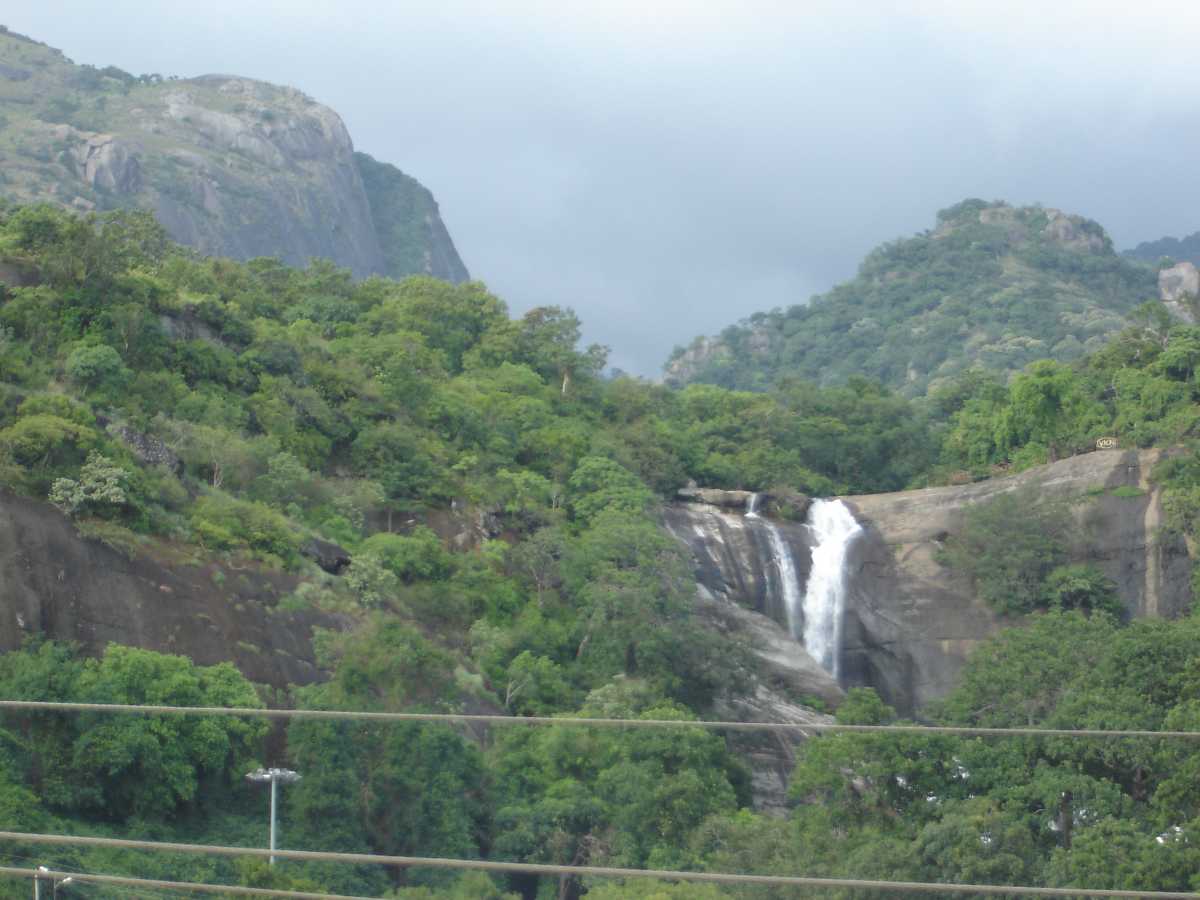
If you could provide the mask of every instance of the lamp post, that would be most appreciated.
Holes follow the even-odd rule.
[[[272,867],[275,863],[277,808],[277,787],[279,783],[290,784],[300,781],[301,777],[297,772],[288,769],[276,768],[265,769],[260,768],[244,776],[250,781],[259,783],[270,782],[270,817],[269,848],[272,852],[269,858],[269,863]]]
[[[33,879],[34,893],[34,900],[40,900],[40,884],[43,877],[49,878],[52,883],[52,898],[57,898],[57,892],[59,887],[74,883],[73,877],[69,876],[61,879],[57,879],[50,875],[50,869],[43,865],[37,866],[37,873]]]

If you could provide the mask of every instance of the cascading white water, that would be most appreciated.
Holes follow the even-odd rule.
[[[753,492],[747,500],[745,518],[758,520],[766,529],[772,553],[772,562],[777,566],[788,630],[793,639],[802,640],[800,618],[802,599],[799,583],[792,552],[777,526],[768,519],[762,519],[756,511],[759,503],[759,494]]]
[[[810,507],[806,523],[813,535],[812,564],[806,589],[802,595],[792,552],[781,531],[773,522],[758,515],[759,494],[754,493],[747,500],[745,518],[757,520],[765,528],[771,548],[772,563],[777,566],[788,630],[794,640],[801,641],[811,656],[836,679],[840,673],[840,651],[846,587],[845,559],[849,546],[862,529],[848,508],[839,500],[814,500]]]
[[[846,589],[845,557],[852,542],[862,529],[848,508],[839,500],[814,500],[809,510],[807,523],[813,533],[815,544],[812,553],[812,566],[802,605],[804,621],[803,642],[810,655],[836,679],[840,673],[840,648]]]

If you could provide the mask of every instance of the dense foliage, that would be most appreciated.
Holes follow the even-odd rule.
[[[1115,254],[1102,228],[1094,222],[1040,207],[1016,208],[970,199],[939,213],[936,229],[880,246],[865,258],[856,277],[801,305],[756,314],[709,340],[699,339],[689,348],[677,348],[667,367],[668,377],[678,382],[703,382],[746,389],[764,389],[788,375],[824,384],[841,383],[856,375],[873,378],[912,397],[922,395],[931,387],[976,365],[1000,373],[1014,372],[1040,357],[1069,361],[1101,346],[1107,337],[1121,328],[1126,313],[1157,294],[1154,269]]]
[[[1132,258],[1154,263],[1166,258],[1176,262],[1187,261],[1200,266],[1200,232],[1196,232],[1182,238],[1166,237],[1141,243],[1131,250],[1124,251],[1124,255]]]
[[[291,727],[288,760],[306,773],[285,795],[284,832],[288,844],[403,853],[786,874],[1184,891],[1200,888],[1193,835],[1200,821],[1195,748],[1188,742],[1143,739],[1101,740],[847,734],[812,738],[800,747],[791,786],[794,808],[782,819],[748,811],[745,773],[718,735],[699,730],[599,732],[571,727],[508,730],[484,747],[444,726],[304,722]],[[263,824],[263,796],[236,775],[263,746],[264,726],[227,720],[9,714],[0,733],[0,806],[12,827],[257,844]],[[978,726],[1174,730],[1200,729],[1196,660],[1200,655],[1200,619],[1120,623],[1105,614],[1058,610],[997,636],[971,658],[958,688],[930,713],[937,722]],[[0,659],[0,685],[5,695],[189,704],[254,703],[251,687],[228,667],[198,668],[179,658],[113,646],[101,660],[82,661],[61,645],[36,644]],[[373,634],[337,638],[334,680],[301,696],[303,703],[351,708],[441,708],[455,693],[449,659],[410,630],[392,623]],[[269,873],[255,863],[130,856],[106,850],[38,850],[14,845],[3,848],[8,859],[34,858],[60,866],[273,886],[381,893],[388,889],[387,875],[376,868],[284,863]],[[588,895],[605,898],[792,897],[786,889],[689,887],[644,881],[544,882],[539,897]],[[636,680],[619,680],[592,693],[579,709],[587,715],[686,719],[688,714]],[[536,890],[538,882],[515,877],[508,885],[413,869],[399,897],[485,897]],[[879,725],[896,719],[871,691],[853,690],[837,712],[839,722]]]
[[[313,708],[572,714],[688,721],[710,713],[722,691],[753,691],[754,666],[744,648],[695,621],[692,578],[680,545],[659,526],[658,505],[691,479],[709,486],[822,493],[868,491],[985,477],[1091,449],[1102,435],[1132,446],[1182,446],[1154,474],[1165,489],[1166,527],[1193,539],[1200,528],[1200,458],[1188,450],[1198,421],[1200,331],[1145,305],[1107,345],[1073,362],[1038,360],[1007,381],[972,367],[915,402],[860,377],[827,388],[789,377],[762,393],[698,384],[678,390],[605,374],[603,348],[578,348],[579,322],[569,310],[547,306],[516,319],[480,284],[452,285],[425,278],[355,281],[336,267],[199,259],[172,245],[150,218],[125,212],[78,219],[43,206],[0,213],[0,259],[31,277],[0,295],[0,485],[54,502],[84,532],[146,555],[181,549],[244,566],[288,568],[301,582],[284,606],[338,612],[348,627],[316,638],[328,681],[292,691],[293,702]],[[257,762],[295,766],[305,779],[284,792],[285,842],[291,846],[564,863],[1186,889],[1192,882],[1188,834],[1197,819],[1189,747],[844,735],[808,741],[799,752],[790,816],[770,819],[749,811],[749,773],[721,736],[698,728],[596,732],[567,727],[472,733],[438,725],[303,721],[272,733],[254,721],[46,716],[8,715],[0,732],[0,812],[15,827],[262,845],[263,795],[239,776]],[[945,544],[945,562],[961,570],[984,599],[1031,624],[1002,635],[974,656],[959,688],[932,716],[958,723],[1194,728],[1196,621],[1120,624],[1120,599],[1098,570],[1072,561],[1066,510],[1013,495],[977,506]],[[162,858],[154,861],[99,851],[48,853],[13,845],[9,858],[168,877],[408,897],[698,898],[788,896],[771,890],[450,876],[443,872]],[[260,697],[235,670],[113,645],[97,660],[60,645],[40,641],[0,658],[0,696],[253,707]],[[301,552],[313,536],[340,542],[354,560],[340,577],[323,573]],[[880,722],[893,716],[872,694],[854,692],[837,712],[844,722]],[[444,539],[448,513],[479,523],[479,539],[455,549]],[[1128,869],[1101,865],[1106,843],[1127,847]],[[1113,489],[1134,502],[1140,487]]]

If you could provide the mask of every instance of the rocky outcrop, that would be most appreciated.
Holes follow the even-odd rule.
[[[77,142],[72,151],[78,176],[88,185],[99,190],[120,195],[132,195],[142,187],[139,157],[145,151],[140,145],[127,143],[109,134],[95,134],[83,135],[64,125],[59,131],[65,139],[74,138]]]
[[[1185,261],[1160,270],[1158,277],[1160,299],[1174,317],[1188,324],[1194,324],[1196,320],[1194,305],[1200,296],[1200,271],[1193,263]]]
[[[677,490],[677,498],[686,502],[704,504],[729,509],[744,511],[754,492],[742,490],[732,490],[714,489],[689,486]]]
[[[152,210],[174,238],[207,254],[243,259],[271,255],[293,265],[305,265],[313,258],[328,258],[359,276],[428,274],[458,282],[468,278],[431,195],[415,181],[393,167],[358,154],[339,115],[296,90],[234,76],[212,75],[191,79],[135,78],[119,71],[76,66],[59,52],[9,33],[0,33],[0,75],[10,83],[0,100],[0,132],[11,132],[22,151],[4,158],[3,194],[19,201],[50,201],[85,211],[126,205]],[[373,183],[403,181],[404,190],[369,191],[363,180],[368,167]]]
[[[159,438],[136,430],[128,425],[113,423],[106,426],[108,432],[121,440],[139,461],[147,465],[164,467],[177,475],[183,472],[183,463],[178,454]]]
[[[876,687],[889,703],[908,713],[948,692],[972,648],[1009,621],[1001,620],[977,598],[962,575],[938,563],[937,551],[947,537],[960,527],[967,508],[1003,493],[1028,488],[1044,499],[1067,501],[1078,526],[1069,550],[1072,561],[1094,563],[1113,581],[1131,616],[1178,616],[1190,606],[1190,561],[1183,540],[1162,533],[1161,494],[1149,481],[1150,471],[1164,451],[1117,450],[1091,452],[1014,475],[966,485],[845,498],[866,530],[852,547],[847,567],[850,590],[842,650],[844,685],[864,684]]]
[[[1185,261],[1163,269],[1159,272],[1158,279],[1160,298],[1163,302],[1179,301],[1200,296],[1200,272],[1193,263]]]
[[[363,180],[384,259],[385,273],[397,277],[409,274],[420,273],[457,283],[469,280],[469,275],[441,218],[438,205],[430,191],[394,166],[376,160],[364,153],[355,153],[355,159]]]
[[[282,611],[279,600],[294,590],[299,581],[295,576],[188,559],[167,561],[168,547],[152,547],[129,555],[99,541],[82,538],[70,521],[51,506],[0,492],[0,652],[17,649],[25,638],[38,633],[54,639],[79,642],[86,652],[99,653],[110,641],[187,656],[204,665],[230,660],[251,680],[284,689],[291,684],[307,684],[322,677],[310,642],[313,627],[339,628],[345,623],[321,613]]]
[[[324,571],[331,574],[340,575],[352,563],[352,558],[349,552],[338,544],[317,538],[311,538],[300,546],[300,554],[312,560]]]
[[[688,547],[694,560],[697,583],[712,597],[758,613],[778,623],[786,622],[787,613],[783,606],[784,589],[781,580],[781,572],[767,529],[762,522],[746,518],[741,512],[728,512],[711,505],[695,503],[669,505],[663,512],[667,529]],[[806,580],[810,563],[809,547],[811,536],[804,524],[777,522],[776,526],[789,546],[799,550],[794,557],[801,584]]]

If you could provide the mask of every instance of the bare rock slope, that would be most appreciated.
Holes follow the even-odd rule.
[[[118,69],[77,66],[58,51],[4,30],[0,35],[0,194],[24,202],[49,201],[86,211],[129,206],[152,210],[175,239],[208,254],[242,259],[271,255],[301,266],[313,257],[328,258],[359,276],[425,274],[454,281],[469,277],[428,191],[394,167],[357,152],[338,113],[293,89],[233,76],[213,75],[190,79],[133,76]]]
[[[181,559],[170,561],[140,552],[132,558],[101,542],[82,538],[67,518],[47,504],[0,492],[0,652],[17,649],[27,637],[37,635],[80,643],[86,652],[99,654],[110,641],[188,656],[203,665],[232,660],[250,680],[280,688],[321,679],[311,642],[313,626],[338,627],[343,623],[325,614],[288,612],[278,607],[279,601],[297,586],[293,576]]]
[[[1073,561],[1095,563],[1117,586],[1131,616],[1177,616],[1190,608],[1190,562],[1184,540],[1162,532],[1162,493],[1149,482],[1150,471],[1165,451],[1109,450],[1081,455],[1007,477],[966,485],[845,498],[866,529],[851,550],[848,566],[849,600],[842,653],[846,684],[871,684],[901,710],[913,710],[949,691],[972,648],[1004,624],[974,593],[962,575],[938,563],[937,552],[943,541],[960,527],[967,508],[1001,493],[1027,488],[1043,498],[1067,501],[1078,526],[1069,551]]]

